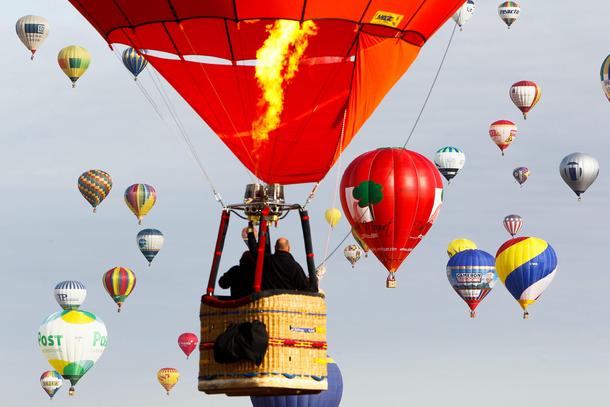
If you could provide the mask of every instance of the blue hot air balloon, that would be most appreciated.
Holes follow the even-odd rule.
[[[328,389],[317,394],[305,395],[277,396],[251,397],[252,407],[338,407],[342,398],[343,388],[343,379],[338,365],[330,358],[327,366],[328,372]]]
[[[141,55],[145,53],[142,49],[139,54],[134,48],[127,48],[122,54],[122,60],[124,65],[134,76],[134,80],[137,80],[137,76],[144,70],[148,63],[148,61]]]

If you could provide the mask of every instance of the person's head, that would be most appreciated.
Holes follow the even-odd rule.
[[[250,251],[245,251],[242,255],[239,262],[241,268],[252,268],[256,266],[256,262]]]
[[[281,237],[277,239],[275,246],[275,250],[277,251],[281,251],[290,252],[290,245],[288,240],[284,237]]]

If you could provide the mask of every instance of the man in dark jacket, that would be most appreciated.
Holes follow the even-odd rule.
[[[263,276],[262,286],[263,290],[275,289],[309,291],[308,278],[299,264],[290,253],[290,245],[288,239],[281,237],[276,241],[275,248],[275,253],[269,257],[265,265]]]
[[[252,293],[254,281],[255,261],[250,251],[247,251],[243,253],[238,265],[231,267],[218,281],[220,287],[226,289],[230,288],[231,292],[231,297],[235,299],[244,297]]]

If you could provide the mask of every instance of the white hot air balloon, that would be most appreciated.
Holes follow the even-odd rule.
[[[465,165],[465,154],[458,148],[450,146],[445,146],[436,151],[434,159],[435,164],[441,174],[446,178],[449,183]]]
[[[74,387],[84,374],[92,367],[102,354],[107,345],[107,331],[103,322],[94,314],[80,310],[64,310],[52,314],[44,320],[38,331],[38,343],[43,355],[47,358],[50,365],[65,379],[72,383],[68,394],[72,395],[76,392]]]
[[[599,173],[599,163],[594,157],[581,153],[573,153],[566,156],[561,162],[559,168],[560,174],[565,183],[575,192],[579,200],[581,200],[581,196],[596,179]]]
[[[148,261],[150,266],[152,261],[157,254],[161,249],[164,243],[164,236],[159,230],[155,229],[144,229],[138,233],[137,238],[137,242],[140,250],[145,257]]]
[[[523,114],[524,119],[527,119],[528,112],[537,104],[541,97],[541,89],[539,85],[531,81],[520,81],[515,83],[511,86],[509,94],[511,99],[515,105]]]
[[[499,5],[498,9],[498,13],[503,22],[507,25],[508,29],[510,29],[511,25],[517,20],[520,14],[520,7],[518,3],[514,1],[505,1]]]
[[[67,280],[59,283],[55,286],[54,293],[55,298],[59,305],[65,310],[76,310],[85,300],[87,293],[86,287],[81,282],[77,281]]]
[[[45,18],[33,15],[27,15],[20,18],[19,19],[16,24],[16,33],[21,41],[31,53],[31,58],[32,60],[37,50],[47,37],[49,32],[49,23]]]
[[[461,32],[464,24],[471,18],[474,13],[476,7],[473,0],[467,0],[456,12],[452,17],[453,19],[460,28]]]
[[[349,261],[352,266],[353,269],[355,265],[358,261],[359,261],[362,256],[363,252],[361,248],[357,245],[353,244],[349,245],[344,248],[344,255],[348,261]]]

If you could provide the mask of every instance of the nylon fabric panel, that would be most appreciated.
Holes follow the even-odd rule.
[[[513,252],[512,256],[518,260],[513,263],[523,262],[521,266],[515,267],[509,274],[504,282],[506,287],[516,300],[523,299],[531,299],[535,300],[541,292],[536,295],[536,298],[523,298],[522,294],[531,286],[555,271],[557,263],[556,255],[547,243],[543,241],[546,246],[543,251],[539,254],[539,246],[536,244],[529,244],[520,248],[518,252]]]
[[[356,68],[352,88],[352,92],[349,99],[349,106],[344,143],[344,148],[348,144],[376,108],[387,93],[407,70],[418,55],[420,48],[405,42],[394,39],[381,39],[362,33],[359,38]]]
[[[541,296],[544,291],[550,284],[553,280],[556,274],[556,268],[551,273],[547,275],[530,286],[521,294],[519,300],[522,301],[535,301]]]

